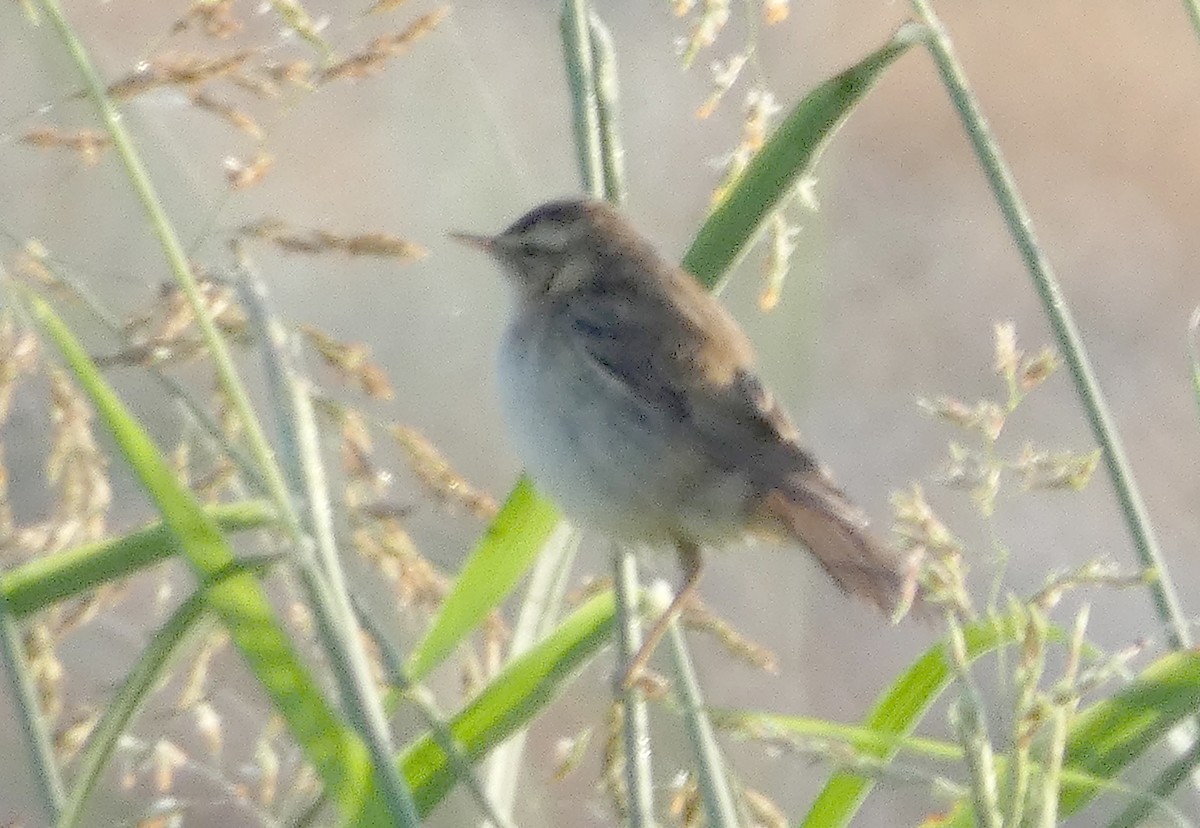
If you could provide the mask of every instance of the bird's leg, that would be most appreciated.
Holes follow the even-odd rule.
[[[678,540],[676,546],[678,559],[683,575],[683,581],[679,590],[667,608],[659,617],[638,651],[628,665],[619,686],[623,689],[628,689],[636,684],[647,664],[670,625],[675,620],[698,586],[702,570],[702,560],[699,546],[689,541]]]

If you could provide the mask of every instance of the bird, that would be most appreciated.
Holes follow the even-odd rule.
[[[912,603],[916,589],[915,560],[874,535],[864,514],[835,483],[829,471],[802,445],[798,429],[758,376],[753,346],[732,315],[686,271],[663,257],[617,208],[599,199],[570,198],[541,204],[495,235],[453,233],[451,238],[486,252],[506,275],[513,301],[509,322],[498,349],[497,372],[500,399],[508,433],[536,488],[558,504],[569,521],[624,545],[674,548],[682,574],[681,586],[626,668],[624,685],[635,683],[669,625],[698,589],[705,552],[751,538],[797,543],[808,550],[843,592],[864,598],[890,616]]]

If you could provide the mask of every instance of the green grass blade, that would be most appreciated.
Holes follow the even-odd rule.
[[[1169,654],[1152,664],[1133,682],[1114,695],[1083,710],[1073,719],[1067,744],[1066,767],[1111,779],[1185,719],[1192,717],[1200,706],[1200,652],[1190,650]],[[1093,792],[1067,787],[1063,790],[1060,806],[1064,816],[1076,812],[1090,800]]]
[[[828,140],[889,65],[925,36],[925,28],[914,24],[907,24],[899,29],[887,43],[855,65],[819,85],[802,99],[758,152],[728,195],[710,214],[684,258],[682,265],[707,287],[715,286],[748,248],[771,213],[814,165]]]
[[[1068,817],[1085,807],[1103,787],[1081,781],[1081,777],[1112,780],[1175,727],[1194,717],[1200,706],[1200,652],[1189,650],[1170,653],[1152,664],[1133,681],[1111,697],[1088,707],[1076,716],[1070,726],[1059,804],[1060,817]],[[973,810],[965,803],[961,803],[944,823],[945,828],[968,828],[975,824]],[[1110,782],[1112,789],[1121,789]]]
[[[722,730],[780,735],[821,744],[837,743],[846,745],[861,755],[876,758],[889,751],[893,754],[901,752],[945,765],[949,768],[961,769],[965,753],[958,743],[900,734],[879,732],[860,725],[851,725],[810,717],[789,715],[765,711],[741,710],[710,710],[713,720]],[[1128,789],[1112,784],[1109,780],[1080,771],[1068,768],[1063,770],[1063,778],[1074,785],[1098,790],[1110,790],[1129,793]],[[1002,771],[1006,768],[1008,757],[999,754],[996,758],[997,767]]]
[[[465,755],[475,762],[523,727],[561,691],[580,668],[609,641],[614,615],[613,593],[609,592],[594,597],[571,613],[555,630],[536,646],[514,660],[462,711],[449,724],[450,730]],[[456,780],[453,766],[432,735],[427,735],[403,751],[400,763],[404,774],[412,788],[419,812],[424,819],[445,796]]]
[[[1192,748],[1162,769],[1149,787],[1143,781],[1138,787],[1144,794],[1132,800],[1120,814],[1108,823],[1108,828],[1137,828],[1148,824],[1147,817],[1167,800],[1181,784],[1191,778],[1200,762],[1200,740],[1193,743]],[[1181,821],[1180,824],[1189,824]]]
[[[55,828],[70,828],[81,825],[88,801],[121,736],[134,716],[159,682],[175,657],[188,642],[194,640],[204,629],[203,619],[208,608],[206,596],[207,588],[202,588],[189,597],[154,635],[120,688],[109,702],[91,734],[74,775],[72,790]],[[249,569],[236,566],[223,579]],[[266,561],[256,563],[255,569],[265,570]]]
[[[668,633],[674,662],[675,684],[680,711],[696,763],[695,770],[697,788],[704,806],[705,824],[717,828],[738,828],[739,822],[734,793],[707,709],[704,705],[702,693],[679,620],[672,619]]]
[[[381,798],[364,744],[338,718],[299,659],[255,576],[245,572],[212,585],[206,599],[227,630],[310,762],[315,766],[347,822],[361,825],[392,824],[391,815]],[[53,340],[115,440],[131,469],[137,474],[201,580],[219,576],[235,564],[232,552],[219,530],[177,478],[156,445],[127,410],[63,322],[42,299],[29,296],[32,312]]]
[[[1,687],[8,691],[9,701],[21,733],[20,744],[7,744],[6,765],[20,767],[23,759],[30,769],[42,817],[48,823],[56,821],[65,804],[65,790],[56,758],[50,728],[52,724],[44,713],[36,685],[33,671],[20,630],[13,615],[0,599],[0,671],[3,675]]]
[[[420,682],[471,632],[485,616],[507,596],[532,564],[559,520],[558,512],[549,502],[538,496],[527,477],[522,477],[468,559],[429,631],[410,656],[408,672],[411,681]]]
[[[939,642],[928,650],[899,677],[876,703],[862,726],[885,740],[909,735],[935,700],[949,686],[954,674],[945,642]],[[873,784],[872,780],[849,771],[833,773],[801,823],[802,828],[841,828],[849,824]],[[990,651],[1019,639],[1018,621],[1008,615],[976,623],[964,630],[968,659],[973,660]],[[897,742],[883,741],[873,746],[863,744],[861,752],[885,761],[893,758],[899,746]]]
[[[123,536],[77,547],[36,559],[0,574],[0,592],[15,618],[25,617],[58,601],[74,597],[141,570],[182,552],[182,548],[169,528],[161,522]],[[273,511],[265,501],[246,501],[206,508],[206,514],[222,533],[269,527],[275,522]]]
[[[909,734],[879,731],[863,725],[846,724],[816,718],[765,711],[712,709],[709,713],[717,727],[724,731],[776,734],[792,738],[811,741],[816,744],[837,743],[846,745],[862,755],[876,758],[889,752],[893,755],[902,751],[911,755],[953,765],[962,761],[963,753],[961,746],[956,743],[913,736]]]
[[[560,15],[560,31],[565,57],[568,83],[573,103],[574,144],[578,153],[577,160],[585,191],[595,198],[602,197],[604,186],[604,169],[596,93],[591,35],[588,24],[587,4],[581,0],[564,0]]]

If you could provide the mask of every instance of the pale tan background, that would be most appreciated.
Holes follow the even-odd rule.
[[[432,255],[416,265],[282,257],[265,250],[258,258],[286,315],[370,344],[397,384],[397,400],[372,410],[422,428],[467,476],[503,494],[519,467],[501,435],[489,357],[505,316],[502,285],[485,263],[445,241],[447,229],[495,230],[541,199],[578,191],[554,3],[472,1],[458,3],[449,22],[378,78],[305,98],[280,116],[263,119],[278,163],[262,186],[230,200],[203,255],[221,261],[222,229],[267,214],[333,230],[387,229],[428,245]],[[1085,333],[1187,608],[1200,582],[1194,543],[1200,535],[1200,421],[1187,381],[1184,340],[1187,317],[1200,298],[1194,263],[1200,255],[1200,47],[1178,2],[947,3],[940,4]],[[917,414],[915,398],[947,392],[971,398],[998,388],[990,374],[992,322],[1010,317],[1031,349],[1050,339],[1031,288],[928,57],[918,50],[899,61],[842,131],[820,167],[822,216],[806,222],[806,263],[796,265],[781,308],[767,317],[755,310],[757,258],[747,261],[725,297],[761,349],[763,370],[820,453],[878,520],[886,521],[888,493],[935,470],[953,433]],[[89,125],[87,107],[61,101],[76,81],[49,29],[32,30],[10,2],[0,12],[0,229],[14,237],[37,236],[125,313],[168,276],[113,159],[95,169],[14,142],[30,125]],[[724,661],[707,643],[697,646],[711,702],[852,720],[933,635],[912,625],[889,630],[863,607],[852,606],[795,553],[757,549],[714,558],[702,591],[706,601],[781,653],[781,676],[767,679]],[[709,88],[705,63],[739,49],[745,34],[738,17],[691,73],[681,73],[671,43],[685,28],[660,4],[597,3],[619,50],[631,215],[676,258],[703,217],[715,175],[707,162],[734,146],[743,86],[708,123],[690,116]],[[225,155],[251,153],[250,142],[164,93],[137,100],[126,114],[177,226],[188,240],[205,226],[226,189],[218,166]],[[1129,544],[1103,476],[1084,495],[1021,497],[1004,501],[996,522],[1012,553],[1009,585],[1028,592],[1052,569],[1106,554],[1132,566]],[[790,20],[762,33],[761,52],[770,84],[784,105],[881,42],[907,14],[903,2],[794,2]],[[115,0],[66,4],[104,74],[116,78],[150,53],[183,4]],[[146,619],[106,618],[66,649],[81,695],[102,698],[143,641]],[[1061,375],[1013,421],[1006,445],[1092,446],[1066,378]],[[737,770],[798,817],[827,774],[822,767],[736,745],[730,750]],[[40,402],[23,399],[4,433],[17,515],[32,521],[43,501],[37,470],[43,452]],[[566,785],[529,785],[520,810],[521,825],[606,824],[607,816],[583,775]],[[605,664],[576,687],[532,736],[530,780],[547,777],[549,746],[603,713]],[[1145,636],[1158,652],[1164,637],[1143,593],[1103,597],[1092,616],[1091,636],[1111,648]],[[412,527],[423,550],[452,570],[478,535],[479,525],[425,504]],[[911,825],[939,805],[923,786],[889,782],[868,802],[858,825]],[[328,39],[347,52],[377,32],[359,19],[360,4],[312,3],[310,9],[333,16]],[[165,440],[176,437],[175,419],[145,381],[126,371],[115,375]],[[931,495],[959,533],[984,557],[986,532],[960,493]],[[17,775],[2,774],[0,824],[20,811],[30,789]],[[131,483],[118,481],[118,525],[144,519],[149,511]],[[440,811],[437,824],[460,824],[474,812],[459,802]],[[434,4],[414,0],[387,21],[394,29]],[[191,824],[217,824],[231,816],[214,807],[198,809]],[[580,559],[580,573],[603,571],[605,558],[599,548]],[[669,749],[657,765],[664,785],[675,766]],[[415,636],[420,621],[401,612],[398,628]],[[664,744],[679,739],[670,717],[663,717]],[[1183,795],[1178,806],[1195,818],[1197,800]],[[245,686],[231,657],[229,687]]]

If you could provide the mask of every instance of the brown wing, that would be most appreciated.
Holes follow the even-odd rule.
[[[799,434],[753,372],[753,349],[729,313],[684,271],[656,262],[610,262],[604,278],[562,300],[569,304],[561,316],[571,322],[575,339],[594,363],[627,392],[686,430],[687,436],[723,470],[741,469],[764,481],[816,466],[796,444]],[[759,474],[754,469],[770,465]]]
[[[628,262],[610,262],[611,271],[593,289],[585,289],[565,299],[573,304],[563,318],[570,319],[579,344],[612,381],[680,428],[679,439],[689,439],[721,469],[745,473],[754,491],[750,528],[771,535],[793,537],[809,549],[844,592],[867,598],[889,614],[911,600],[915,586],[914,565],[877,539],[868,529],[866,517],[840,491],[812,455],[799,446],[797,430],[754,373],[752,348],[729,314],[685,273],[655,261],[624,267]],[[651,265],[660,267],[648,283],[643,276]]]
[[[665,332],[663,327],[644,324],[645,311],[620,292],[606,291],[571,298],[571,307],[560,316],[572,329],[572,341],[582,348],[596,367],[611,377],[613,384],[624,392],[640,400],[645,406],[675,422],[683,422],[688,418],[687,389],[677,379],[677,371],[663,351]]]

